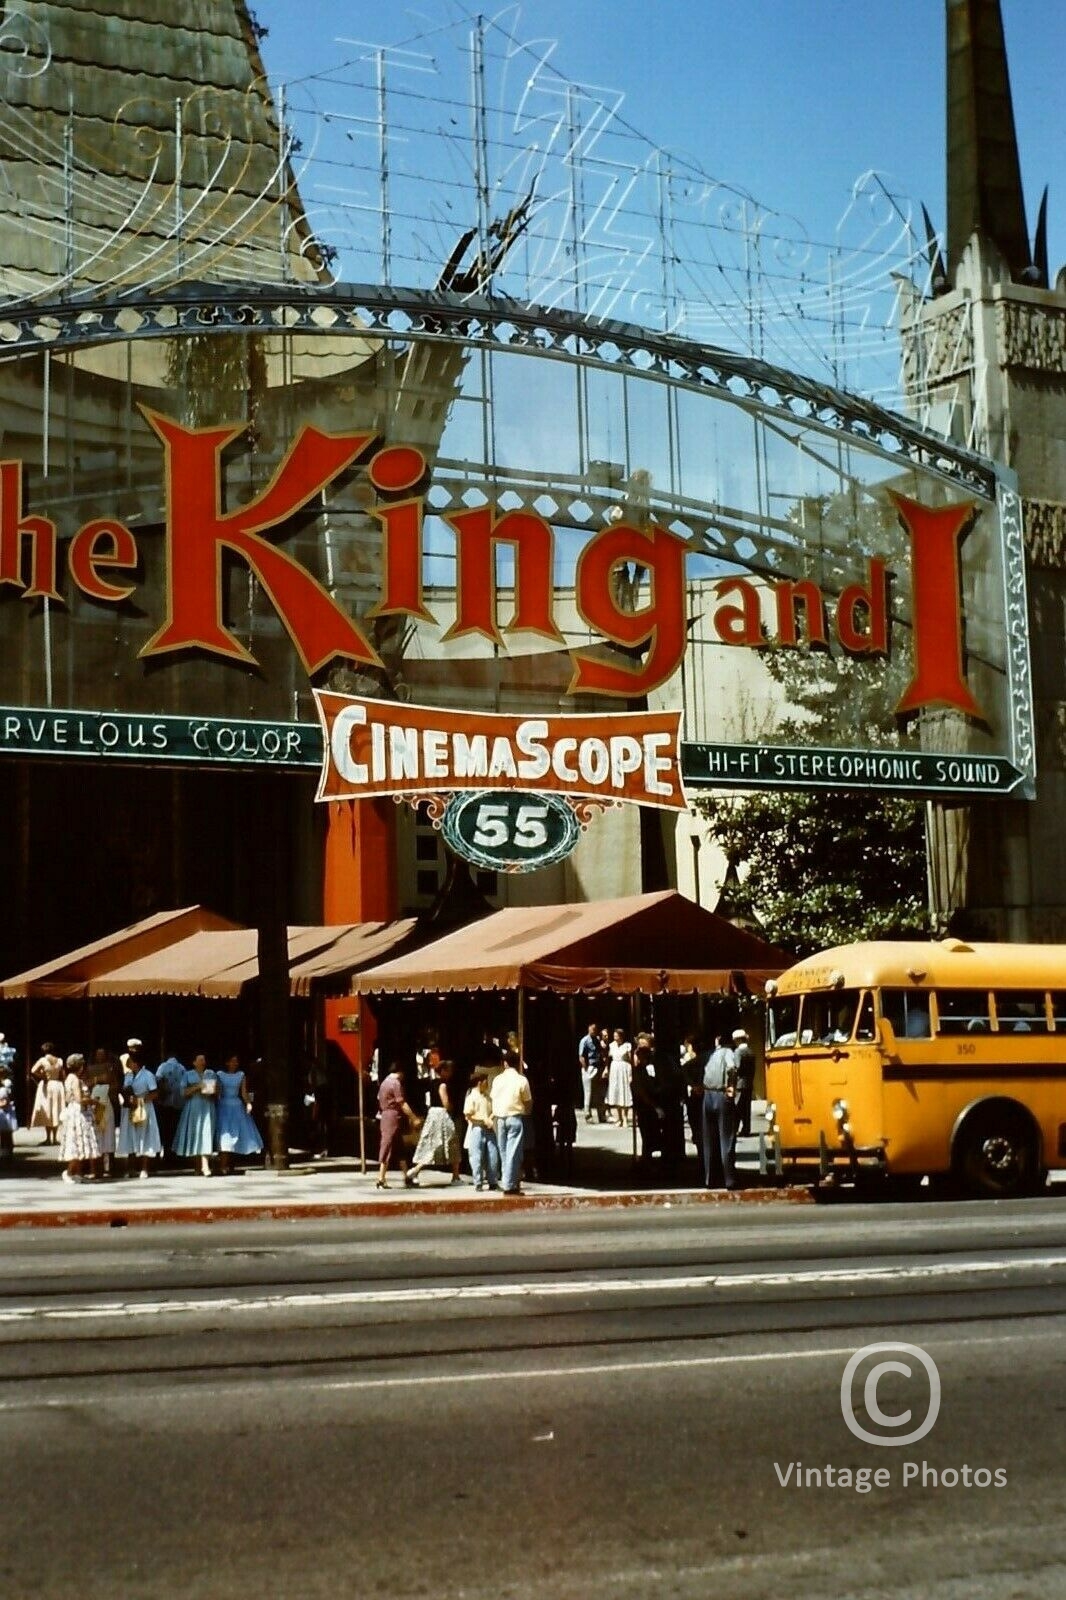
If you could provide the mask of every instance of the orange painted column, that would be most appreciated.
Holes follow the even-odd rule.
[[[326,924],[392,920],[398,915],[398,892],[396,862],[396,829],[397,807],[390,797],[329,803],[324,863],[323,917]]]
[[[390,798],[329,803],[324,859],[323,913],[326,924],[392,920],[398,915],[398,891],[396,861],[397,806]],[[326,1000],[323,1014],[324,1035],[342,1051],[360,1080],[367,1071],[377,1036],[376,1020],[363,997],[351,995]],[[364,1172],[366,1168],[366,1127],[362,1116],[363,1091],[360,1083],[355,1093],[358,1116],[358,1153]]]

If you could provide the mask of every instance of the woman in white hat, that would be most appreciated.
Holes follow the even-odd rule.
[[[149,1161],[162,1155],[163,1150],[154,1103],[159,1089],[155,1076],[141,1061],[136,1048],[130,1048],[126,1061],[126,1070],[122,1092],[123,1104],[116,1150],[117,1156],[137,1158],[140,1165],[140,1179],[147,1179]]]

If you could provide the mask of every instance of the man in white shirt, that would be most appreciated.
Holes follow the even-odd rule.
[[[491,1082],[490,1093],[493,1114],[495,1118],[502,1173],[502,1190],[504,1194],[521,1194],[522,1159],[525,1133],[525,1119],[532,1111],[532,1096],[529,1084],[521,1071],[517,1053],[508,1051],[505,1056],[505,1065]]]

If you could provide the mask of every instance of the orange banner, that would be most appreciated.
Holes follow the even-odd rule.
[[[388,795],[411,795],[481,790],[518,790],[641,804],[667,809],[685,809],[678,759],[680,711],[582,715],[521,716],[452,711],[363,698],[316,690],[314,696],[323,728],[325,753],[317,800],[328,801]]]

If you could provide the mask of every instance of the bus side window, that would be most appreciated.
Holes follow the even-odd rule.
[[[937,1004],[939,1020],[939,1032],[943,1035],[956,1035],[966,1033],[986,1033],[992,1030],[987,992],[975,990],[937,990]]]
[[[1056,1032],[1066,1032],[1066,992],[1051,992],[1051,1012]]]
[[[1031,1033],[1046,1034],[1048,1030],[1044,993],[1014,990],[1010,991],[996,991],[994,996],[998,1028],[1000,1033]]]
[[[883,1017],[890,1023],[897,1038],[928,1039],[932,1037],[929,996],[928,992],[920,990],[888,990],[881,990],[881,1009]]]

